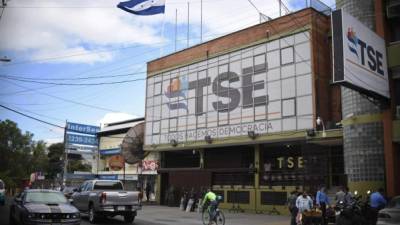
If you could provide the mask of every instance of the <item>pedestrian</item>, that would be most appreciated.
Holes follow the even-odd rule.
[[[145,189],[147,202],[151,201],[150,200],[150,196],[152,188],[150,182],[147,182],[146,187]]]
[[[344,196],[344,202],[345,206],[351,205],[353,202],[353,196],[351,192],[350,192],[348,187],[345,187],[344,190],[345,195]]]
[[[370,198],[370,202],[372,214],[371,216],[373,220],[371,224],[376,225],[377,221],[378,214],[379,210],[383,209],[386,206],[387,202],[385,198],[383,196],[384,190],[383,188],[379,188],[378,191],[375,192],[371,194]]]
[[[325,190],[326,190],[324,186],[323,185],[317,193],[316,196],[316,202],[317,206],[321,209],[322,213],[322,225],[327,225],[326,210],[326,208],[330,205],[328,196],[326,195]]]
[[[338,204],[342,202],[343,204],[345,200],[345,190],[344,186],[341,186],[339,190],[335,195],[335,203]]]
[[[296,189],[290,193],[290,196],[288,198],[287,203],[289,211],[291,215],[291,225],[296,225],[296,217],[298,213],[298,208],[296,206],[296,202],[298,195],[299,197],[298,187],[296,187]]]
[[[311,198],[307,193],[306,191],[303,191],[302,195],[298,196],[298,197],[296,200],[296,206],[298,210],[297,216],[296,219],[296,223],[298,224],[302,222],[302,213],[306,212],[311,210],[313,206],[313,202]],[[307,221],[304,221],[304,224],[307,224]]]

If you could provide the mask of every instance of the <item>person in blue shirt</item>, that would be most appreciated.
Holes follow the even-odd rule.
[[[386,206],[387,202],[385,198],[383,196],[384,190],[383,188],[379,188],[378,191],[375,192],[371,194],[370,199],[370,205],[373,212],[373,224],[375,225],[377,222],[378,212]]]
[[[329,199],[325,192],[325,187],[322,186],[320,190],[317,192],[316,197],[316,205],[321,209],[322,213],[322,225],[326,225],[327,224],[326,211],[327,205],[329,208],[330,202],[329,204]]]

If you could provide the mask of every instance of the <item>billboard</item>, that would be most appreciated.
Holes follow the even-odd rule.
[[[88,145],[91,146],[97,146],[97,137],[93,136],[89,136],[74,134],[66,133],[66,140],[68,144]]]
[[[364,25],[359,21],[342,10],[337,10],[332,13],[333,47],[333,63],[334,67],[333,78],[333,83],[338,83],[374,96],[379,95],[390,99],[388,76],[386,50],[385,41],[374,32]]]
[[[75,123],[67,122],[67,131],[78,133],[88,134],[92,135],[96,135],[96,133],[100,131],[100,127],[96,126],[87,125]]]
[[[268,42],[238,50],[193,64],[157,74],[147,78],[145,145],[170,143],[172,139],[181,142],[186,142],[199,140],[204,141],[205,136],[211,136],[211,138],[226,138],[247,135],[249,130],[261,134],[301,130],[313,128],[313,94],[311,68],[311,52],[309,32],[305,31]]]

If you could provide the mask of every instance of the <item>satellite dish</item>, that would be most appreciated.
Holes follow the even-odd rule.
[[[128,131],[122,142],[121,147],[122,151],[122,155],[126,163],[130,164],[134,164],[140,162],[144,157],[143,145],[144,141],[144,122],[141,122],[128,130]]]

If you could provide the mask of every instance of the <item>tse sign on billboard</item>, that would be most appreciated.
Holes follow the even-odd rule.
[[[390,98],[389,89],[386,50],[385,41],[374,32],[364,25],[359,21],[342,10],[337,10],[332,13],[333,44],[334,62],[333,82],[337,83],[341,83],[352,88],[374,95],[378,94],[380,96]]]

